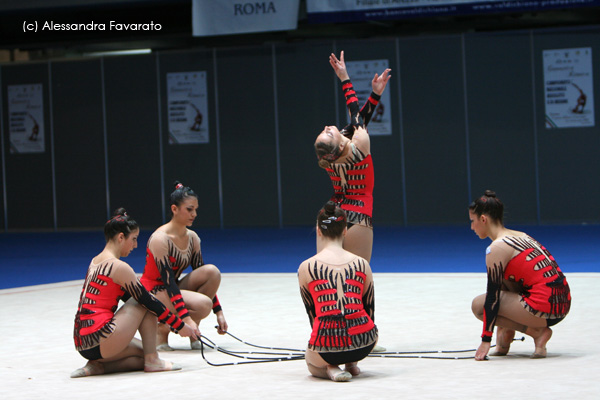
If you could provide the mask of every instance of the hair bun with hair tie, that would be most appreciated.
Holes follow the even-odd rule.
[[[182,189],[184,188],[183,184],[179,183],[177,183],[176,186],[176,190],[178,189]]]

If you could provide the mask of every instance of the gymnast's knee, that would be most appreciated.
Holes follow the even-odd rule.
[[[221,275],[220,271],[215,265],[211,264],[206,264],[201,267],[203,268],[205,273],[208,275],[209,279],[214,280],[216,280],[215,279],[220,281],[221,277]]]
[[[472,303],[471,308],[472,311],[475,316],[476,317],[481,320],[483,317],[483,308],[485,297],[485,295],[480,295],[473,299]]]

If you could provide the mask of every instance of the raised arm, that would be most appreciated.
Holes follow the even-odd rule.
[[[364,128],[366,128],[371,119],[372,115],[376,108],[391,76],[390,73],[391,69],[388,68],[383,71],[381,75],[375,74],[372,80],[372,91],[370,95],[359,112],[362,119]],[[344,57],[344,52],[342,51],[339,59],[333,54],[330,55],[330,64],[338,77],[342,82],[349,81],[349,75],[346,68]],[[342,129],[341,133],[347,137],[352,138],[354,131],[354,124],[352,123]]]
[[[372,91],[369,97],[361,109],[360,112],[364,122],[365,127],[367,126],[371,118],[374,111],[375,110],[391,76],[390,74],[391,69],[385,69],[381,75],[379,75],[376,72],[372,81]]]
[[[344,52],[342,51],[339,59],[332,53],[329,58],[330,65],[331,65],[342,84],[342,89],[346,99],[346,103],[350,116],[350,125],[355,129],[364,128],[364,124],[358,104],[358,98],[356,97],[356,93],[347,72],[344,57]]]

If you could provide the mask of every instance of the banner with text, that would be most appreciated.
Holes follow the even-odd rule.
[[[193,0],[192,11],[193,36],[211,36],[258,32],[290,30],[295,30],[297,27],[299,7],[299,0],[246,1],[242,0]]]
[[[545,102],[545,110],[546,128],[593,127],[595,123],[594,112],[592,54],[592,48],[573,48],[567,49],[547,50],[543,51]]]
[[[540,11],[561,8],[595,7],[600,5],[600,0],[451,0],[306,0],[308,21],[312,23],[344,22],[374,20],[390,20],[416,17],[450,15],[458,15],[517,12],[522,11]]]
[[[9,127],[10,153],[41,153],[45,151],[44,121],[43,100],[43,88],[42,84],[27,84],[23,85],[8,85],[8,109]]]

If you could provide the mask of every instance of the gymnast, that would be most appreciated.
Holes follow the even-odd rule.
[[[146,262],[141,281],[145,288],[157,297],[166,306],[190,326],[197,327],[201,320],[207,317],[212,309],[216,316],[219,334],[226,334],[228,327],[217,294],[221,279],[220,270],[213,264],[204,264],[201,252],[200,241],[197,233],[187,228],[192,225],[197,215],[198,197],[195,191],[175,181],[175,189],[170,196],[170,209],[173,216],[168,223],[158,228],[148,240]],[[157,334],[157,350],[162,351],[170,351],[174,350],[168,345],[169,328],[160,323]],[[190,347],[195,350],[201,349],[201,343],[195,338],[190,336]],[[193,270],[180,280],[182,273],[189,265]]]
[[[496,350],[491,356],[505,356],[508,352],[517,330],[534,338],[535,349],[530,358],[545,358],[547,353],[546,346],[552,335],[551,327],[563,320],[569,311],[571,302],[570,290],[566,279],[554,258],[547,249],[526,233],[507,229],[503,223],[503,204],[493,191],[487,190],[484,195],[473,201],[469,207],[469,216],[471,223],[471,229],[482,239],[489,238],[493,241],[486,251],[487,279],[487,292],[475,298],[472,303],[472,311],[484,324],[481,344],[476,352],[475,359],[479,361],[487,359],[494,327],[497,324]]]
[[[339,382],[347,381],[361,373],[356,363],[365,358],[375,346],[378,338],[378,331],[373,321],[374,315],[374,287],[371,269],[367,260],[344,249],[342,244],[347,233],[347,217],[344,210],[329,201],[318,214],[316,232],[321,239],[322,249],[314,256],[302,262],[299,267],[298,274],[301,295],[308,315],[312,330],[305,358],[310,373],[314,376]],[[344,370],[340,369],[341,364],[345,365]]]
[[[117,372],[140,370],[151,372],[178,370],[182,367],[159,358],[156,349],[157,320],[169,324],[172,330],[184,337],[199,338],[201,332],[186,324],[170,311],[144,288],[131,267],[119,259],[129,255],[132,250],[136,248],[139,231],[138,225],[121,207],[110,220],[106,222],[104,229],[106,245],[103,251],[91,260],[84,283],[74,324],[74,340],[76,348],[82,356],[89,360],[85,366],[74,371],[70,377],[75,378]],[[122,299],[125,303],[117,310],[118,301]],[[133,336],[139,330],[142,341]]]
[[[336,126],[326,126],[318,136],[315,142],[315,149],[320,166],[328,172],[334,188],[334,194],[331,200],[347,212],[348,220],[348,233],[344,240],[344,249],[362,257],[369,263],[371,258],[373,241],[373,231],[372,218],[374,177],[373,166],[370,150],[370,140],[366,127],[390,78],[390,69],[386,69],[381,75],[375,74],[372,83],[372,93],[360,111],[357,98],[345,66],[344,55],[342,50],[339,60],[334,54],[330,55],[329,62],[342,84],[350,117],[351,123],[340,131]],[[317,251],[321,250],[322,246],[317,236]]]

